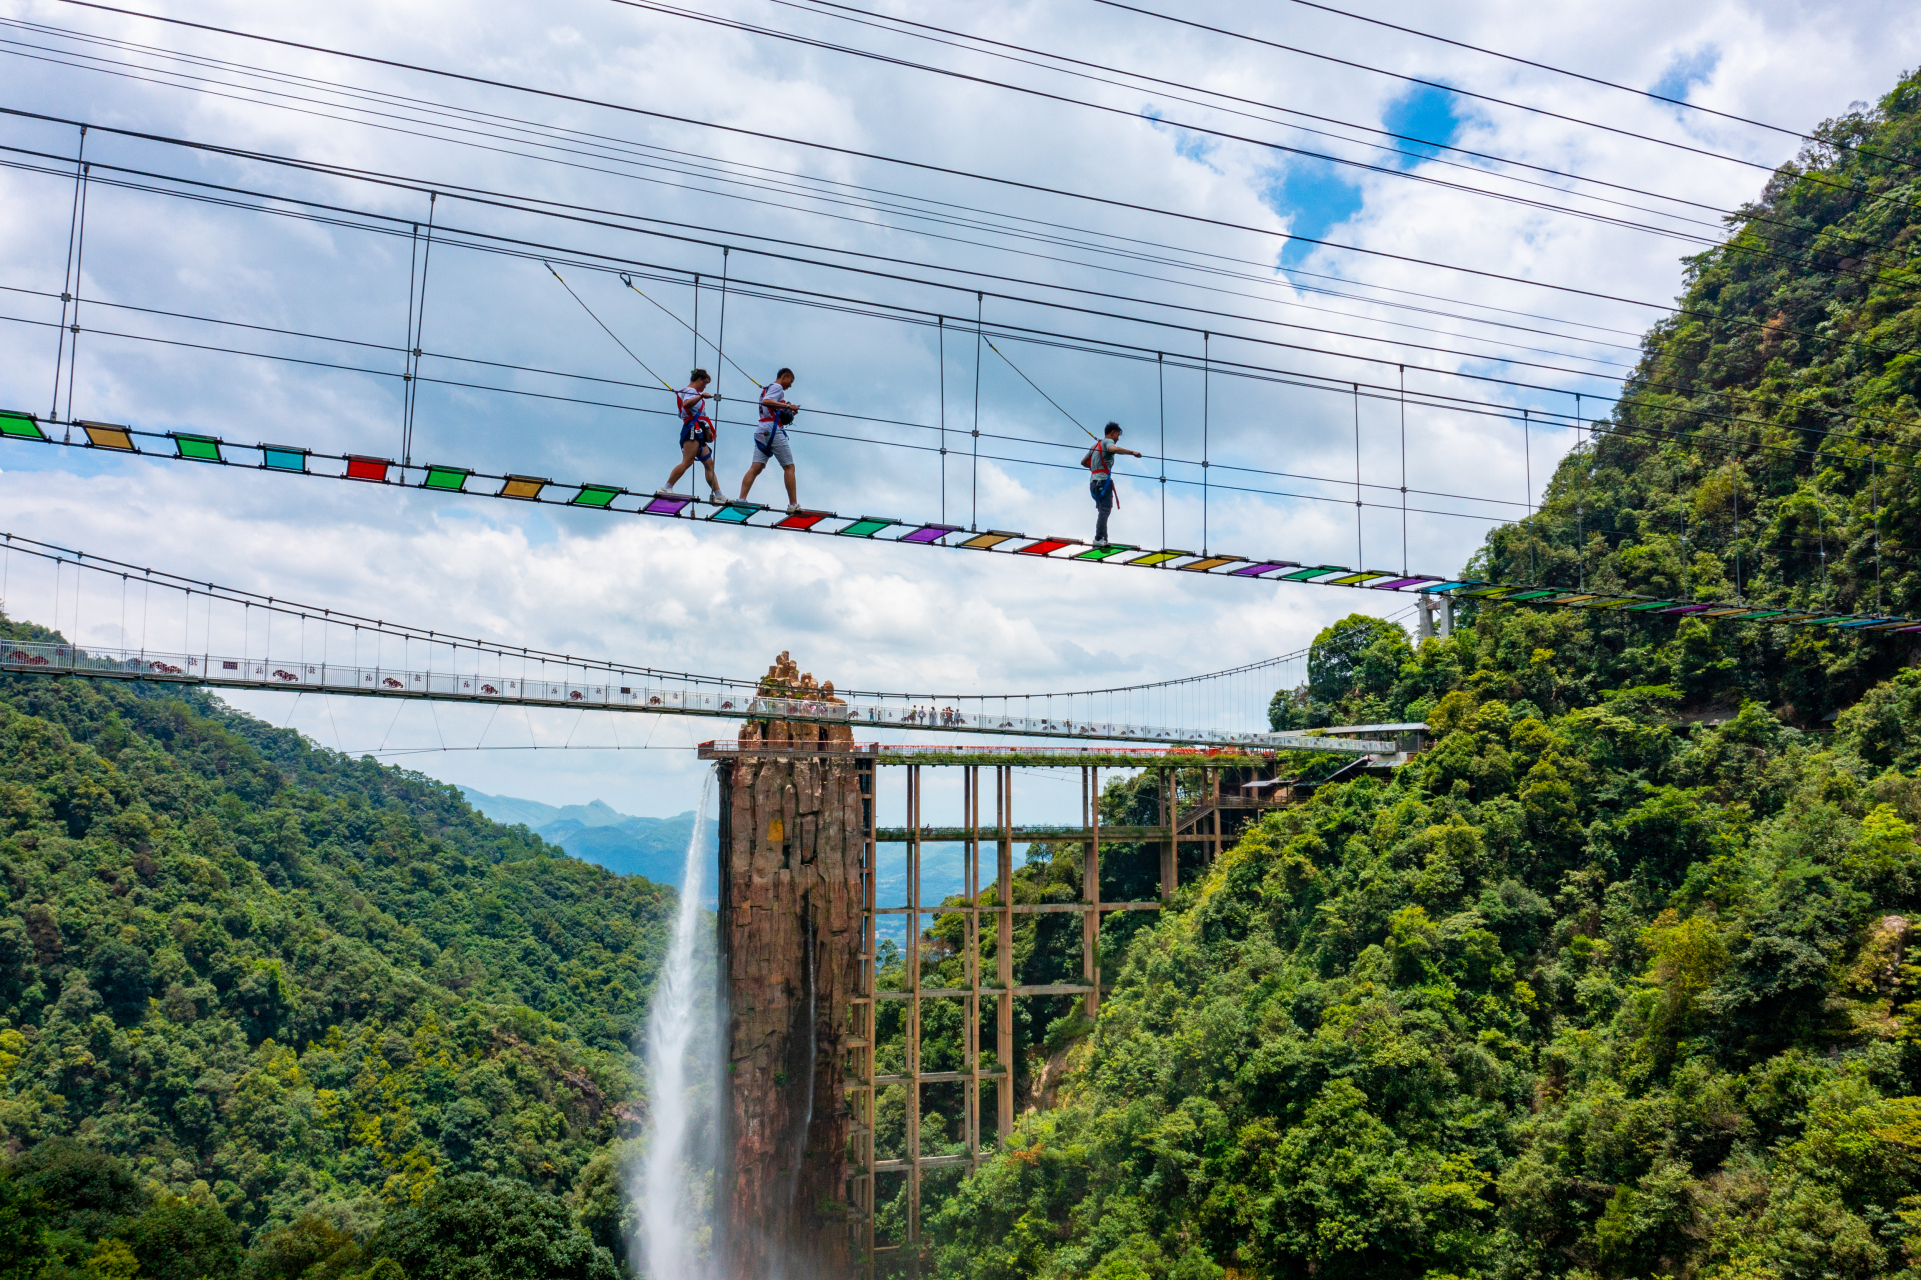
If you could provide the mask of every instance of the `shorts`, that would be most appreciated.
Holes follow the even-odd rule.
[[[756,431],[754,439],[757,452],[757,461],[763,464],[771,457],[779,460],[783,467],[792,467],[795,462],[786,430],[773,424],[764,424]]]
[[[712,461],[714,456],[711,446],[715,434],[712,425],[704,420],[683,421],[678,443],[684,446],[688,442],[697,438],[703,442],[696,455],[697,459],[703,462]]]

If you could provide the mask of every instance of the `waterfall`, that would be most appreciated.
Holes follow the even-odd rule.
[[[689,1057],[698,1036],[703,1012],[712,1014],[712,1006],[701,999],[706,977],[702,943],[713,944],[701,925],[707,861],[706,818],[715,775],[710,771],[704,782],[687,850],[671,944],[647,1023],[646,1054],[653,1129],[642,1164],[637,1207],[646,1273],[652,1280],[701,1280],[712,1272],[707,1255],[712,1236],[708,1200],[714,1165],[712,1142],[695,1145],[697,1107],[693,1092],[703,1082],[689,1079]],[[712,1088],[707,1089],[707,1104],[713,1105]]]

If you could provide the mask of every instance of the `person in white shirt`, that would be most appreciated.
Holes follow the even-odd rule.
[[[790,512],[798,510],[795,464],[786,428],[800,407],[786,398],[786,393],[796,378],[791,369],[781,367],[774,382],[760,389],[760,415],[754,439],[755,456],[743,479],[739,497],[745,502],[754,483],[765,467],[768,460],[777,458],[781,462]]]

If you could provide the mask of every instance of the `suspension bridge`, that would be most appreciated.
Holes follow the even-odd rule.
[[[6,603],[11,614],[44,585],[47,615],[69,631],[0,643],[0,670],[9,673],[435,702],[565,708],[729,720],[779,720],[920,733],[979,735],[1245,752],[1310,751],[1358,756],[1395,753],[1394,742],[1236,728],[1137,723],[1123,717],[1143,691],[1213,682],[1262,710],[1271,681],[1258,674],[1302,659],[1293,654],[1223,671],[1148,685],[1057,693],[990,695],[835,691],[831,685],[772,691],[760,680],[672,671],[500,644],[289,601],[108,559],[4,533]],[[138,644],[87,643],[78,637],[90,628],[137,639]],[[163,628],[180,644],[151,643]],[[45,583],[30,583],[28,567],[42,569]],[[1172,705],[1192,711],[1192,698]]]
[[[1602,588],[1548,586],[1302,562],[1283,558],[1119,544],[1091,545],[1079,539],[996,530],[977,531],[953,524],[805,509],[789,510],[738,500],[704,501],[693,495],[661,491],[636,493],[616,484],[595,482],[557,483],[549,478],[517,473],[493,474],[454,465],[414,465],[369,455],[332,455],[297,445],[240,444],[202,433],[143,431],[124,425],[77,419],[64,425],[82,432],[79,440],[53,438],[32,413],[0,410],[0,438],[284,474],[417,489],[440,495],[462,495],[752,529],[884,542],[902,546],[1000,553],[1033,560],[1168,570],[1219,578],[1315,585],[1481,601],[1867,632],[1921,633],[1921,618],[1649,595]]]

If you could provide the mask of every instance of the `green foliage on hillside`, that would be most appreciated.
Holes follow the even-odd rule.
[[[1275,698],[1276,726],[1425,718],[1439,741],[1395,775],[1324,787],[1310,802],[1266,817],[1162,918],[1136,929],[1093,1030],[1070,1051],[1061,1108],[1025,1117],[1009,1147],[940,1202],[929,1227],[942,1276],[1195,1280],[1260,1277],[1701,1277],[1784,1280],[1921,1275],[1921,916],[1921,676],[1908,638],[1499,606],[1464,607],[1455,636],[1419,644],[1348,622],[1319,636],[1311,685]],[[1682,315],[1651,332],[1629,399],[1558,471],[1538,517],[1493,532],[1474,567],[1490,578],[1865,611],[1921,612],[1913,458],[1921,436],[1921,285],[1914,262],[1921,77],[1909,77],[1874,110],[1835,121],[1738,221],[1730,245],[1691,261]]]
[[[1908,917],[1921,903],[1921,782],[1875,760],[1921,752],[1921,673],[1907,673],[1844,716],[1833,743],[1803,736],[1752,703],[1726,725],[1682,734],[1633,698],[1544,719],[1457,692],[1442,703],[1452,732],[1391,780],[1341,784],[1259,823],[1170,917],[1134,940],[1058,1110],[1028,1117],[1005,1154],[946,1200],[937,1220],[941,1274],[966,1277],[1306,1275],[1885,1275],[1902,1269],[1921,1198],[1921,1068],[1913,1003],[1921,994]]]
[[[613,1149],[638,1087],[626,1041],[641,1019],[669,924],[672,892],[637,877],[617,877],[475,814],[451,786],[319,749],[196,694],[104,682],[18,677],[0,686],[0,1130],[13,1159],[0,1198],[0,1230],[43,1241],[48,1275],[104,1275],[137,1262],[140,1276],[166,1275],[170,1252],[202,1259],[208,1275],[234,1275],[244,1245],[284,1254],[273,1275],[299,1275],[339,1254],[329,1276],[368,1268],[379,1224],[437,1212],[457,1174],[502,1178],[539,1201],[520,1216],[563,1221],[578,1239],[553,1245],[599,1276],[593,1250],[622,1243]]]

